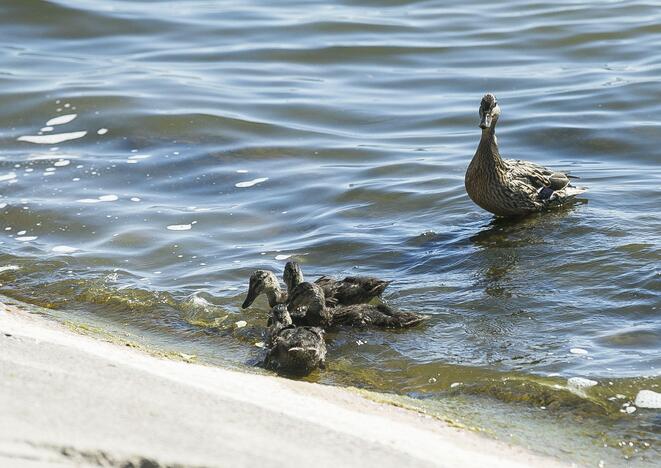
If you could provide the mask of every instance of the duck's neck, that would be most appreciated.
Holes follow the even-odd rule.
[[[483,169],[487,171],[504,173],[506,169],[503,161],[500,156],[495,131],[497,120],[494,119],[490,127],[482,130],[481,138],[475,156],[474,161]]]
[[[283,304],[287,302],[287,298],[288,296],[286,292],[282,291],[279,287],[274,287],[276,288],[269,289],[265,291],[270,307],[274,307],[279,304]]]
[[[287,291],[290,295],[294,288],[295,288],[300,284],[304,282],[304,278],[302,274],[302,273],[299,272],[292,277],[287,285],[288,291]]]

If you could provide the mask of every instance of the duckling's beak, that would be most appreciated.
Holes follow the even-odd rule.
[[[490,114],[484,114],[481,119],[479,126],[482,129],[490,128],[491,124],[492,118]]]
[[[257,296],[255,289],[252,285],[249,288],[246,298],[243,303],[241,307],[244,309],[248,307],[253,303]]]

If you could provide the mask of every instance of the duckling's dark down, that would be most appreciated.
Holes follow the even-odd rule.
[[[270,325],[267,332],[267,343],[268,353],[264,362],[265,367],[282,374],[303,376],[308,374],[319,367],[324,367],[327,350],[324,340],[324,331],[319,327],[294,326],[286,305],[280,304],[272,308],[271,312]]]
[[[569,180],[574,177],[562,172],[556,172],[537,164],[523,160],[501,159],[495,130],[501,110],[494,95],[489,93],[483,97],[479,111],[482,134],[478,147],[465,175],[465,188],[472,201],[485,210],[499,216],[520,216],[559,206],[569,202],[587,189],[573,186]]]
[[[312,324],[327,327],[349,326],[356,327],[401,328],[406,328],[414,326],[425,320],[426,316],[410,312],[397,311],[386,305],[356,304],[344,306],[327,307],[323,291],[319,285],[304,282],[298,285],[292,292],[289,298],[288,308],[292,315],[293,323]]]
[[[372,299],[381,295],[391,282],[372,277],[352,276],[346,277],[341,280],[336,280],[329,276],[322,276],[314,282],[321,287],[324,293],[327,306],[342,305],[350,305],[370,302]],[[282,278],[287,285],[290,296],[293,289],[299,284],[304,281],[302,271],[299,264],[295,262],[287,262]]]

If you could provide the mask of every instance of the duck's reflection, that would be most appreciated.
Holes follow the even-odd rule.
[[[500,298],[509,298],[515,295],[518,288],[526,287],[526,271],[521,271],[520,264],[522,258],[542,262],[545,251],[544,247],[532,249],[526,247],[545,244],[549,236],[552,235],[559,223],[564,222],[566,217],[573,210],[572,205],[550,212],[533,214],[524,218],[513,219],[503,218],[493,218],[482,230],[468,239],[478,248],[477,257],[478,261],[477,270],[477,286],[482,287],[489,296]]]

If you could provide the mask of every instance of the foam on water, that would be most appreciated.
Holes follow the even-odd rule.
[[[268,180],[268,179],[269,178],[266,177],[262,178],[257,178],[252,180],[241,182],[235,184],[235,187],[242,188],[252,187],[253,186],[264,182]]]
[[[65,245],[59,245],[52,248],[52,252],[67,254],[69,253],[73,253],[79,250],[78,248],[73,247]]]
[[[17,138],[18,141],[23,141],[38,144],[56,144],[72,140],[83,138],[87,133],[87,131],[75,131],[77,132],[62,133],[58,134],[42,135],[30,135],[22,136]]]
[[[46,126],[51,127],[53,126],[66,124],[74,120],[77,116],[77,114],[65,114],[67,115],[63,115],[50,119],[46,124]]]
[[[177,231],[183,231],[192,229],[192,225],[190,224],[181,224],[179,225],[170,225],[166,227],[168,230]]]

